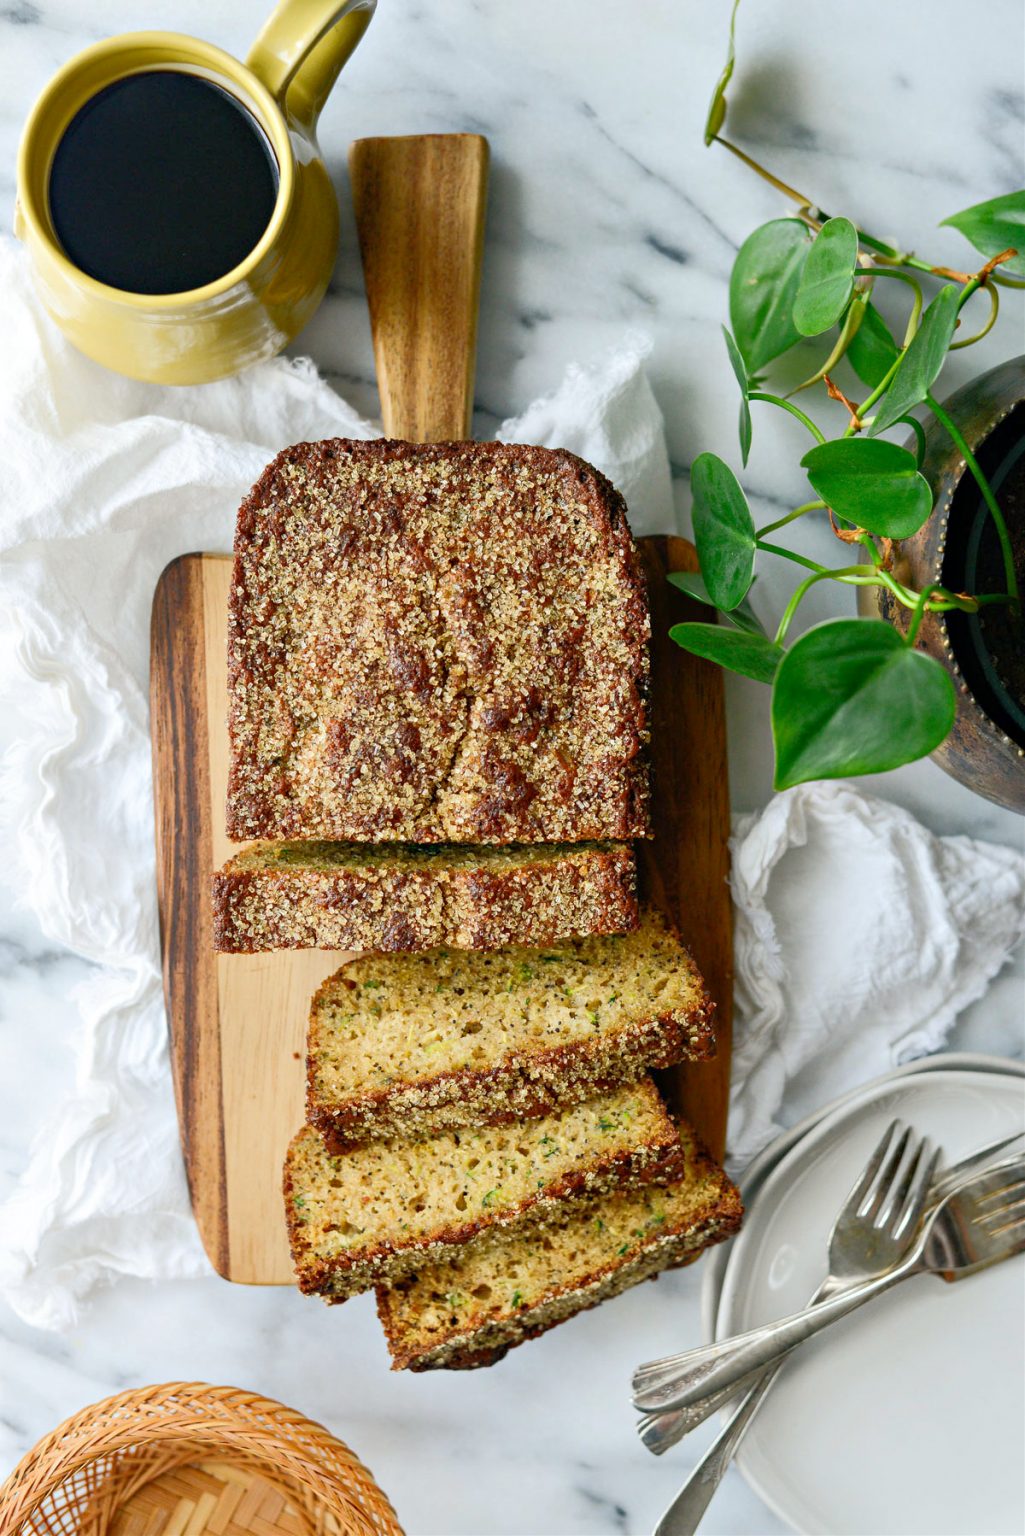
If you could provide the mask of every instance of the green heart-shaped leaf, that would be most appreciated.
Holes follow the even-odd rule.
[[[904,354],[889,386],[879,404],[868,436],[873,437],[897,423],[900,419],[925,399],[942,368],[948,353],[957,320],[960,290],[956,284],[946,284],[926,309],[919,328]]]
[[[1025,191],[1019,190],[980,203],[940,221],[959,230],[979,252],[989,259],[1010,248],[1015,248],[1017,255],[1002,265],[1005,270],[1025,277]]]
[[[707,115],[704,136],[704,140],[706,147],[713,142],[724,122],[726,113],[725,91],[733,75],[735,64],[735,25],[739,0],[734,0],[730,21],[728,49],[726,62],[715,87]]]
[[[752,435],[752,421],[748,397],[750,386],[746,366],[735,341],[728,329],[724,325],[722,328],[731,365],[741,389],[741,401],[738,426],[739,437],[742,454],[742,464],[746,466],[750,450]]]
[[[907,538],[917,531],[930,516],[933,500],[930,486],[918,470],[915,456],[892,442],[853,438],[827,442],[808,450],[801,462],[815,491],[839,516],[873,533],[893,538]]]
[[[694,536],[702,573],[714,606],[728,612],[737,607],[749,589],[753,578],[756,544],[753,520],[742,489],[730,468],[715,455],[707,452],[698,456],[691,468]]]
[[[673,572],[668,575],[668,581],[689,596],[702,603],[711,607],[715,606],[701,575],[695,572]],[[764,634],[764,628],[752,609],[749,599],[745,597],[734,609],[723,613],[723,618],[736,628],[755,634]]]
[[[824,224],[807,254],[801,274],[793,310],[793,323],[802,336],[815,336],[827,330],[841,318],[852,296],[858,256],[858,236],[854,226],[847,218],[831,218]]]
[[[761,682],[772,683],[784,651],[763,635],[711,623],[681,623],[670,628],[670,638],[683,648],[691,653],[713,661],[731,670]]]
[[[884,320],[875,306],[869,303],[866,307],[861,325],[849,344],[847,355],[860,380],[872,389],[879,385],[898,356],[898,348]]]
[[[730,278],[729,301],[731,328],[749,373],[756,374],[768,363],[796,344],[802,338],[793,321],[793,309],[805,260],[811,247],[806,226],[797,219],[777,219],[757,228],[743,243],[734,262]]]
[[[953,724],[957,699],[951,679],[937,660],[906,645],[894,629],[879,620],[843,619],[825,622],[808,631],[785,653],[776,675],[772,699],[772,725],[776,748],[775,788],[782,789],[810,780],[886,771],[929,754],[943,741]]]

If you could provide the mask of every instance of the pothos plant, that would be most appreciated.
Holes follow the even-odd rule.
[[[831,216],[723,137],[727,90],[734,68],[735,0],[727,61],[712,98],[704,142],[725,147],[797,205],[795,215],[763,224],[743,243],[732,268],[725,344],[740,393],[739,451],[745,467],[752,439],[752,406],[767,406],[797,419],[812,441],[801,460],[812,494],[784,516],[758,528],[737,478],[721,457],[702,452],[692,465],[693,525],[701,575],[675,574],[673,583],[717,609],[725,623],[678,623],[670,634],[682,648],[770,686],[777,789],[813,779],[884,771],[926,755],[946,737],[955,719],[955,691],[946,669],[914,645],[925,613],[958,609],[971,613],[990,603],[1020,603],[1010,537],[998,501],[956,424],[934,397],[934,389],[949,352],[981,340],[997,321],[1001,286],[1025,287],[1025,251],[1025,192],[1012,192],[946,218],[986,260],[974,271],[953,271],[877,238],[845,216]],[[993,518],[1003,557],[1005,591],[960,593],[938,585],[914,591],[894,573],[894,542],[912,536],[932,514],[932,490],[921,472],[926,436],[913,411],[923,405],[957,444]],[[790,632],[799,606],[812,587],[826,579],[850,586],[883,586],[911,613],[905,636],[877,618],[840,618],[819,623],[791,643]],[[772,634],[763,629],[748,600],[760,555],[792,562],[802,574]],[[827,515],[845,558],[828,567],[772,539],[777,530],[815,513]],[[824,357],[810,378],[784,396],[766,387],[764,370],[803,339],[823,337]],[[871,300],[879,282],[900,284],[908,299],[907,325],[898,341]],[[958,336],[962,312],[977,292],[989,299],[989,315],[974,335]],[[828,432],[793,397],[814,388],[832,405]],[[834,371],[845,356],[867,392],[856,402],[834,382]],[[885,436],[914,434],[915,452]]]

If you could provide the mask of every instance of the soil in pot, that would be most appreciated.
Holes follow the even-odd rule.
[[[990,719],[1019,746],[1025,747],[1025,622],[1006,605],[993,604],[974,616],[951,612],[947,617],[947,628],[954,653],[968,687]],[[1007,589],[1003,561],[993,521],[970,472],[964,471],[951,503],[941,581],[956,592],[993,593]],[[1025,403],[1020,403],[993,431],[975,453],[1000,505],[1009,530],[1020,591],[1025,592]]]

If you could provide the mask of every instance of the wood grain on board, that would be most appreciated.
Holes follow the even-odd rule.
[[[373,337],[385,436],[423,442],[464,439],[471,419],[489,151],[486,139],[471,133],[359,139],[350,148],[349,167]]]
[[[227,557],[191,555],[176,560],[162,575],[153,604],[151,706],[158,835],[158,875],[166,992],[176,1093],[190,1190],[204,1246],[219,1274],[248,1284],[292,1282],[279,1185],[285,1148],[304,1116],[304,1040],[309,1001],[317,986],[346,958],[335,951],[289,951],[260,955],[216,955],[213,951],[209,877],[233,851],[223,832],[228,760],[226,652],[227,603],[231,564]],[[654,631],[652,713],[656,837],[642,858],[649,890],[680,928],[702,971],[719,1008],[720,1052],[717,1060],[662,1073],[663,1085],[716,1152],[722,1150],[729,1069],[728,1033],[732,992],[730,910],[725,880],[728,804],[722,686],[719,670],[680,651],[667,638],[669,623],[702,611],[665,582],[664,569],[690,566],[694,552],[683,540],[644,539],[640,543],[651,586]]]
[[[162,575],[154,598],[151,657],[151,719],[157,823],[157,865],[165,982],[179,1120],[193,1206],[206,1251],[220,1275],[247,1283],[292,1283],[280,1186],[285,1147],[304,1117],[304,1047],[309,1002],[318,985],[347,958],[338,952],[290,951],[259,955],[216,955],[212,947],[211,877],[233,850],[224,833],[228,762],[226,636],[231,561],[226,557],[190,554],[174,562]],[[362,140],[352,146],[350,162],[386,433],[422,441],[464,438],[469,430],[488,151],[486,141],[473,134]],[[663,1086],[717,1154],[725,1135],[732,987],[731,915],[726,880],[728,793],[722,682],[718,669],[678,650],[667,637],[670,623],[705,612],[666,582],[665,569],[693,569],[695,551],[683,540],[645,539],[640,544],[652,602],[652,745],[656,838],[643,851],[644,883],[690,945],[719,1009],[720,1052],[716,1061],[663,1073]]]

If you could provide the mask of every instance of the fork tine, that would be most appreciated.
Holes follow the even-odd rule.
[[[1002,1157],[1007,1160],[1012,1157],[1012,1148],[1025,1141],[1025,1132],[1015,1132],[1008,1136],[987,1144],[969,1157],[962,1160],[952,1167],[945,1169],[936,1177],[930,1198],[938,1202],[959,1185],[990,1164],[997,1162]]]
[[[979,1212],[975,1218],[977,1224],[988,1227],[994,1222],[1002,1219],[1010,1213],[1018,1211],[1025,1211],[1025,1184],[1020,1183],[1011,1189],[1001,1192],[1005,1197],[998,1206],[992,1206]]]
[[[911,1128],[899,1122],[894,1122],[893,1135],[872,1181],[857,1210],[858,1217],[873,1220],[890,1187],[903,1158],[911,1136]]]
[[[1007,1170],[1006,1182],[1000,1183],[994,1182],[984,1193],[980,1193],[976,1198],[976,1204],[983,1206],[1005,1198],[1009,1194],[1017,1191],[1025,1187],[1025,1175],[1018,1166]]]
[[[1025,1214],[993,1228],[988,1234],[991,1238],[998,1239],[1009,1248],[1011,1252],[1020,1251],[1020,1247],[1025,1247]],[[1013,1235],[1021,1234],[1020,1238]],[[1016,1246],[1012,1247],[1012,1241]]]
[[[848,1211],[860,1204],[874,1181],[895,1137],[903,1127],[903,1123],[897,1118],[890,1122],[844,1202],[841,1211]]]
[[[921,1142],[915,1159],[910,1167],[900,1195],[900,1207],[893,1212],[897,1218],[893,1228],[893,1235],[898,1237],[920,1221],[928,1201],[941,1151],[926,1137]]]
[[[879,1231],[887,1231],[896,1224],[896,1218],[901,1210],[916,1169],[921,1152],[927,1140],[911,1130],[904,1140],[900,1160],[892,1169],[888,1184],[882,1192],[873,1219],[873,1224]]]

